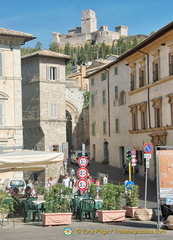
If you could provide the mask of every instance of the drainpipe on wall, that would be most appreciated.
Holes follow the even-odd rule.
[[[109,70],[106,69],[105,71],[107,72],[107,86],[108,100],[108,135],[110,138],[110,97],[109,82]]]

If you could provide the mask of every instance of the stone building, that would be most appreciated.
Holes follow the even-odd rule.
[[[23,144],[23,137],[22,114],[22,103],[21,80],[21,66],[20,49],[20,45],[35,38],[32,34],[29,34],[17,31],[7,29],[3,28],[0,28],[0,147],[6,148],[21,148],[22,150]],[[1,179],[5,180],[4,179],[2,175],[1,173]],[[11,177],[14,175],[11,173]]]
[[[89,41],[95,44],[101,43],[103,42],[108,43],[112,43],[112,42],[117,40],[122,36],[128,36],[128,27],[124,26],[119,26],[115,27],[115,32],[111,31],[108,30],[108,26],[104,25],[102,25],[98,31],[97,26],[97,21],[95,12],[92,10],[83,10],[82,13],[81,23],[81,27],[76,27],[72,29],[68,30],[68,34],[64,34],[56,32],[52,32],[52,39],[53,43],[58,43],[63,46],[68,43],[74,46],[83,45]]]
[[[22,57],[22,83],[23,115],[24,137],[24,148],[28,149],[32,149],[46,151],[62,151],[61,147],[63,142],[66,142],[66,109],[65,90],[66,86],[65,73],[65,64],[66,60],[69,60],[69,56],[62,54],[53,52],[46,50],[40,50],[42,51],[35,52],[26,56]]]
[[[121,168],[126,160],[125,153],[128,148],[135,149],[138,162],[139,172],[141,175],[145,175],[145,162],[143,152],[143,147],[145,143],[153,143],[153,150],[157,146],[173,146],[173,141],[172,137],[173,131],[173,95],[172,91],[173,83],[173,22],[171,22],[134,47],[123,54],[115,60],[92,73],[89,74],[85,77],[89,78],[90,100],[90,106],[89,110],[90,120],[90,151],[91,157],[97,161],[104,162],[117,167]],[[154,150],[153,151],[148,172],[149,179],[155,179],[156,175],[156,158]]]

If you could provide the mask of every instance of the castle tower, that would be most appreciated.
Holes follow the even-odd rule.
[[[91,10],[85,10],[83,11],[82,12],[82,16],[81,23],[82,33],[91,33],[97,31],[97,20],[95,14],[95,12]]]

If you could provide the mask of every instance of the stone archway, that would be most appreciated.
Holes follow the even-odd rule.
[[[79,132],[80,132],[78,120],[79,120],[79,116],[80,114],[77,108],[71,103],[67,101],[66,102],[66,119],[67,123],[66,124],[67,140],[69,144],[69,150],[71,150],[75,149],[75,150],[79,149],[80,140],[80,136]]]

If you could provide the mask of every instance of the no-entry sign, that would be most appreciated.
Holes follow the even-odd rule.
[[[87,180],[83,179],[79,179],[77,183],[77,185],[78,189],[82,190],[82,191],[87,189],[88,188],[88,184]]]

